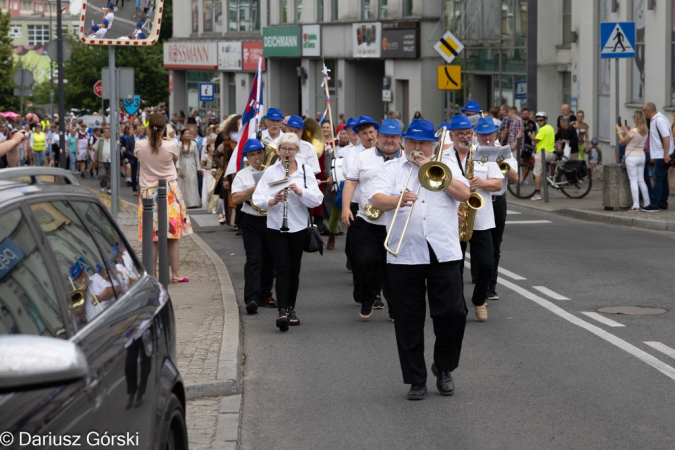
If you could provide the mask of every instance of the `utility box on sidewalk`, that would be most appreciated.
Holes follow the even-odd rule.
[[[630,190],[630,184],[626,170],[619,164],[610,164],[608,165],[603,165],[603,205],[606,210],[629,209],[632,205],[632,198]]]

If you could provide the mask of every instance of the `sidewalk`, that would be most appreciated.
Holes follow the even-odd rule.
[[[185,382],[187,401],[187,424],[190,449],[204,450],[219,449],[236,449],[239,436],[239,423],[241,403],[241,332],[238,307],[227,269],[221,260],[197,235],[194,234],[179,241],[180,261],[180,274],[189,278],[191,282],[170,285],[168,290],[171,297],[176,317],[177,349],[177,364]],[[136,205],[122,200],[118,216],[118,223],[138,256],[142,258],[142,245],[138,238],[138,218]],[[109,195],[97,193],[104,203],[110,208]]]
[[[608,211],[603,208],[603,185],[601,181],[593,180],[592,190],[587,196],[581,199],[570,199],[560,192],[549,187],[549,202],[518,199],[508,193],[508,201],[510,205],[530,208],[553,213],[582,220],[663,231],[675,231],[675,204],[669,210],[656,213],[647,213],[639,211]],[[671,191],[671,195],[675,202],[675,191]]]

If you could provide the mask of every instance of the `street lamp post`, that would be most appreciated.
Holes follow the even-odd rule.
[[[66,168],[66,156],[68,152],[66,148],[65,123],[65,98],[63,78],[64,74],[63,71],[63,44],[62,21],[62,0],[57,0],[57,62],[58,68],[59,122],[59,132],[60,140],[59,144],[61,151],[61,156],[59,162],[59,166],[62,168]]]

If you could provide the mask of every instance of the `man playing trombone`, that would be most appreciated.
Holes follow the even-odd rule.
[[[350,166],[344,185],[343,200],[355,199],[359,205],[357,216],[354,221],[351,211],[343,209],[342,220],[346,227],[353,227],[356,231],[352,244],[359,250],[354,253],[354,275],[361,287],[359,295],[361,306],[360,317],[365,320],[370,319],[374,308],[383,309],[381,299],[376,305],[381,289],[389,306],[389,319],[393,320],[389,289],[386,277],[386,253],[383,245],[386,235],[386,229],[381,211],[372,208],[368,201],[375,179],[385,163],[400,156],[401,132],[398,120],[388,119],[383,122],[377,135],[377,146],[360,152]],[[354,190],[360,185],[360,196],[354,196]]]
[[[400,243],[398,250],[387,255],[387,272],[394,314],[396,338],[404,384],[411,384],[407,399],[420,400],[426,396],[427,371],[424,358],[424,327],[427,295],[436,338],[432,371],[437,378],[437,388],[442,395],[453,395],[454,385],[451,374],[458,366],[466,319],[467,309],[463,300],[460,267],[462,256],[458,235],[457,210],[459,202],[469,200],[469,185],[454,161],[444,156],[442,168],[443,176],[450,183],[444,183],[439,190],[420,189],[419,173],[425,174],[423,166],[431,161],[437,142],[433,123],[419,118],[411,123],[405,135],[405,156],[388,162],[379,173],[370,199],[373,207],[386,213],[384,217],[388,232],[387,240],[393,248]],[[401,217],[392,224],[399,212]]]

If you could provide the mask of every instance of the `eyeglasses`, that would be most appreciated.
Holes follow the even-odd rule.
[[[281,152],[291,153],[292,154],[297,152],[299,150],[296,148],[280,147],[279,150]]]
[[[470,131],[468,132],[455,132],[456,136],[461,137],[469,137],[474,133]]]

